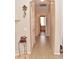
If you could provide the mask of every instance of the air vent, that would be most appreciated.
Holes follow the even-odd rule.
[[[45,4],[40,4],[40,6],[48,6]]]

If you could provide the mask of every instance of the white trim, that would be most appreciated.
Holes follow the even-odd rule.
[[[30,51],[28,52],[26,53],[30,55],[31,55],[31,51]]]
[[[31,55],[31,51],[30,51],[26,53],[28,54],[26,55]],[[16,53],[15,56],[19,56],[19,53]],[[24,53],[21,53],[22,56]]]
[[[60,55],[60,53],[54,53],[54,55]]]

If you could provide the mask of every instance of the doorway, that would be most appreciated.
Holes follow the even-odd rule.
[[[40,32],[42,32],[46,33],[46,16],[40,16]]]

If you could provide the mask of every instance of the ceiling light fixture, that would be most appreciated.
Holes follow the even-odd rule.
[[[41,0],[42,3],[44,0]]]

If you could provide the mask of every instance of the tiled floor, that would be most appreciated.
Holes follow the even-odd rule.
[[[41,33],[41,36],[35,41],[37,41],[34,47],[31,55],[29,56],[30,55],[26,56],[26,59],[63,59],[63,56],[62,55],[58,56],[53,55],[52,49],[51,48],[49,44],[49,42],[50,44],[49,39],[46,38],[44,33]],[[20,56],[22,57],[16,57],[16,59],[25,59],[24,56]]]

